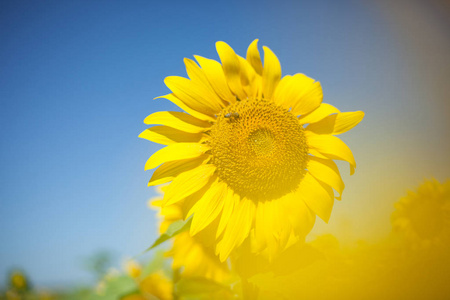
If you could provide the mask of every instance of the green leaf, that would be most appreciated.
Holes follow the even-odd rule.
[[[182,232],[189,230],[191,223],[192,218],[190,218],[186,220],[180,220],[176,221],[169,225],[169,226],[165,233],[160,236],[145,252],[146,252],[154,248]]]

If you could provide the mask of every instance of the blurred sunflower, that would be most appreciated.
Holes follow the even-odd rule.
[[[394,232],[402,234],[414,247],[421,247],[445,245],[449,245],[450,241],[450,179],[441,184],[441,183],[435,179],[427,180],[419,186],[415,192],[409,191],[406,196],[400,199],[395,205],[396,210],[392,215],[391,219]]]
[[[281,77],[281,66],[275,54],[268,48],[264,47],[264,67],[255,40],[250,45],[245,59],[237,55],[230,46],[223,42],[216,42],[216,48],[222,63],[195,55],[198,64],[188,58],[184,59],[189,79],[170,75],[164,82],[173,93],[158,98],[165,98],[177,105],[186,112],[157,112],[150,115],[143,122],[154,126],[141,133],[140,137],[168,146],[153,154],[146,163],[145,170],[157,168],[148,185],[155,185],[172,181],[164,197],[164,205],[171,205],[184,200],[183,211],[186,218],[193,216],[190,232],[193,236],[204,230],[216,240],[216,252],[222,261],[252,233],[255,253],[264,250],[270,257],[285,248],[292,236],[302,238],[312,229],[316,215],[328,222],[334,202],[334,188],[341,195],[345,186],[333,158],[350,162],[351,175],[356,166],[352,151],[335,135],[348,131],[360,122],[365,114],[361,111],[341,113],[337,108],[322,102],[323,95],[320,83],[302,74]]]
[[[173,258],[172,269],[180,271],[181,277],[189,277],[206,278],[218,282],[222,282],[230,277],[230,273],[226,264],[219,261],[218,257],[214,255],[214,250],[206,244],[202,243],[201,237],[202,233],[194,237],[190,236],[189,232],[182,232],[174,237],[172,248],[167,253],[168,256]],[[163,233],[171,223],[183,219],[183,215],[181,210],[181,206],[177,204],[161,207],[163,200],[162,195],[151,200],[151,206],[160,209],[160,215],[162,219],[160,226],[160,232]]]
[[[163,300],[170,300],[174,299],[173,294],[173,283],[168,279],[161,273],[153,273],[148,275],[139,282],[139,286],[138,291],[132,293],[127,295],[120,298],[122,300],[152,300],[156,299]]]
[[[29,283],[24,273],[18,270],[15,270],[11,272],[9,279],[9,284],[12,289],[19,291],[25,291],[29,289]]]
[[[128,274],[131,278],[136,279],[137,279],[141,276],[142,272],[142,267],[139,263],[132,259],[128,259],[124,262],[123,267],[124,271],[125,269],[126,274]]]

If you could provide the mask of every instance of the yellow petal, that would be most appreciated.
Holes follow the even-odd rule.
[[[218,105],[221,107],[225,107],[225,102],[218,96],[213,88],[209,82],[204,72],[197,64],[197,63],[190,59],[186,58],[184,60],[186,66],[186,70],[189,77],[192,81],[198,83],[204,89],[203,93],[204,93],[206,98],[210,101],[214,101]]]
[[[168,146],[159,150],[152,155],[148,160],[145,165],[145,170],[152,169],[165,162],[183,159],[193,158],[197,157],[201,155],[205,152],[211,148],[205,144],[193,143],[175,143]]]
[[[317,134],[331,134],[335,135],[343,133],[351,129],[361,122],[364,116],[364,112],[360,111],[354,112],[347,112],[330,115],[318,122],[311,124],[307,126],[307,130],[311,131]]]
[[[352,153],[350,149],[343,141],[336,137],[331,135],[318,135],[306,130],[305,135],[307,139],[309,147],[316,150],[326,157],[330,159],[334,159],[343,160],[349,162],[350,166],[350,174],[352,175],[356,167],[356,163]]]
[[[324,159],[329,159],[328,157],[322,154],[318,151],[314,149],[310,148],[309,148],[308,152],[310,152],[308,153],[316,157]]]
[[[304,201],[309,208],[313,211],[323,220],[328,223],[330,217],[334,202],[334,196],[332,190],[327,186],[323,184],[318,181],[310,174],[306,173],[304,177],[300,183],[297,193],[296,193],[301,200],[299,201]]]
[[[209,181],[211,177],[216,169],[212,164],[205,164],[198,167],[180,174],[173,180],[164,196],[164,205],[167,206],[178,202],[182,200],[191,195],[205,186]]]
[[[315,215],[312,211],[301,198],[298,194],[303,192],[299,189],[297,192],[291,193],[287,195],[283,204],[288,212],[286,215],[294,231],[299,237],[304,238],[312,229],[314,225],[315,221]]]
[[[221,60],[224,73],[231,91],[240,99],[245,99],[246,97],[241,85],[240,68],[240,63],[238,58],[233,49],[229,45],[219,40],[216,44],[216,49]]]
[[[235,204],[239,203],[239,196],[236,194],[230,189],[228,189],[227,194],[224,198],[223,200],[224,202],[224,206],[220,221],[218,227],[216,234],[216,238],[218,238],[222,233],[225,228],[227,223],[228,223],[234,209],[235,205]]]
[[[326,103],[322,103],[319,107],[310,113],[304,116],[301,116],[299,119],[300,124],[309,124],[317,122],[321,120],[331,114],[335,113],[339,113],[338,109],[331,105]]]
[[[179,107],[189,114],[201,120],[208,121],[216,121],[215,117],[205,114],[195,109],[188,105],[180,99],[178,98],[173,94],[170,94],[158,97],[154,99],[163,98],[164,98],[172,102]]]
[[[268,201],[258,202],[258,204],[255,215],[255,238],[257,249],[258,250],[267,246],[267,253],[270,260],[281,249],[285,247],[291,232],[291,227],[289,222],[286,222],[286,216],[291,212],[287,212],[281,204],[280,198],[275,201]]]
[[[217,179],[217,175],[213,173],[210,177],[209,181],[201,188],[187,197],[180,203],[179,204],[181,207],[183,218],[183,219],[187,220],[188,218],[188,214],[197,201],[204,195],[210,187],[213,182]]]
[[[258,75],[262,76],[263,72],[263,66],[261,60],[259,51],[257,47],[258,39],[255,39],[249,46],[247,52],[246,58],[247,60],[253,68]]]
[[[302,98],[309,90],[314,83],[314,79],[310,78],[303,74],[295,74],[294,76],[286,75],[281,81],[277,87],[274,94],[274,102],[280,105],[284,104],[288,108],[294,107],[299,105],[298,101],[299,102]]]
[[[232,94],[228,86],[223,70],[222,65],[218,62],[214,60],[205,58],[200,56],[194,56],[201,67],[209,82],[215,91],[219,96],[221,98],[226,101],[230,103],[234,103],[236,101],[236,97]]]
[[[165,183],[173,180],[177,176],[182,173],[190,170],[197,167],[206,162],[209,157],[209,155],[204,154],[200,156],[195,158],[179,160],[175,161],[170,161],[163,164],[158,168],[154,172],[147,186],[152,186]]]
[[[212,116],[218,113],[222,108],[221,104],[215,101],[211,101],[210,97],[211,93],[209,93],[207,89],[200,84],[192,81],[186,78],[177,76],[167,76],[164,81],[167,87],[172,91],[175,96],[194,109],[202,113]]]
[[[182,112],[164,111],[156,112],[152,114],[145,118],[144,123],[150,125],[154,125],[159,124],[164,125],[187,132],[193,133],[197,133],[207,131],[211,127],[211,123],[204,121],[198,119],[188,114]]]
[[[292,80],[292,76],[291,75],[287,75],[283,77],[279,83],[276,88],[273,96],[273,100],[277,105],[282,106],[286,108],[290,108],[291,106],[289,95],[293,94],[291,90],[292,90],[293,86],[290,82]]]
[[[186,71],[190,79],[195,82],[203,84],[206,87],[210,87],[209,81],[207,79],[201,68],[192,60],[187,58],[184,58],[184,62],[186,67]]]
[[[320,106],[323,99],[323,94],[320,82],[314,82],[314,79],[310,78],[303,74],[295,74],[289,82],[292,88],[288,89],[289,93],[284,95],[292,105],[292,109],[291,112],[295,115],[305,115],[311,112]]]
[[[281,79],[281,67],[278,59],[274,53],[267,47],[263,45],[264,55],[264,66],[262,78],[263,93],[264,99],[271,99],[274,92],[278,84]]]
[[[274,213],[274,220],[275,222],[272,227],[274,231],[273,237],[275,236],[271,247],[269,243],[269,251],[271,250],[272,257],[282,249],[284,249],[288,241],[291,234],[292,228],[290,222],[286,222],[286,216],[291,212],[285,209],[285,207],[276,201],[272,201],[272,210]]]
[[[233,249],[241,244],[248,235],[250,231],[253,221],[255,214],[255,205],[253,201],[243,198],[235,208],[235,210],[232,215],[226,228],[222,240],[218,243],[217,248],[218,246],[219,257],[221,262],[225,261],[230,254]]]
[[[278,205],[273,205],[273,201],[266,201],[265,206],[266,213],[265,216],[266,221],[265,226],[266,226],[264,231],[269,253],[268,253],[270,258],[274,252],[276,252],[277,241],[279,240],[279,232],[277,221],[279,221],[277,217],[278,215]]]
[[[212,223],[211,223],[201,231],[196,234],[195,238],[199,243],[204,245],[206,247],[212,256],[214,252],[213,252],[216,245],[216,241],[215,237],[219,220],[219,218],[215,218]]]
[[[222,182],[218,182],[218,178],[211,186],[205,194],[197,202],[192,208],[188,214],[188,218],[192,213],[194,214],[191,225],[190,230],[191,237],[193,236],[203,229],[215,220],[221,211],[224,205],[224,198],[227,193],[227,185]]]
[[[147,129],[140,134],[139,137],[155,142],[160,144],[167,145],[175,143],[186,143],[190,142],[192,143],[196,142],[200,142],[205,139],[205,135],[201,133],[189,133],[182,131],[166,126],[156,126]]]
[[[338,192],[340,196],[335,198],[339,200],[341,199],[342,193],[345,187],[344,183],[341,178],[339,170],[336,164],[332,160],[328,159],[323,159],[315,157],[310,157],[307,168],[309,172],[317,179],[326,184],[327,184],[333,188]]]
[[[258,202],[256,209],[255,216],[255,228],[254,232],[255,242],[255,251],[258,252],[262,251],[267,246],[266,233],[265,234],[266,219],[270,218],[270,216],[266,216],[266,207],[265,202],[267,201],[260,201],[262,202]]]
[[[239,56],[238,55],[239,62],[240,60],[241,76],[241,83],[244,90],[246,94],[247,98],[254,98],[257,96],[258,90],[258,86],[255,82],[256,76],[257,76],[255,72],[248,62],[248,61],[243,58]]]

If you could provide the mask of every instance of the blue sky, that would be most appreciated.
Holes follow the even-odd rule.
[[[141,121],[150,113],[163,110],[179,110],[166,101],[151,99],[169,92],[162,80],[171,74],[185,76],[183,58],[196,55],[217,59],[214,42],[224,40],[243,56],[248,45],[255,38],[272,49],[280,59],[284,74],[304,73],[320,81],[324,87],[325,100],[344,111],[364,110],[367,116],[361,125],[342,137],[352,149],[359,164],[355,177],[346,177],[347,189],[343,200],[335,210],[336,220],[349,218],[361,228],[357,235],[376,230],[369,224],[381,216],[385,218],[396,198],[426,177],[435,176],[440,180],[448,178],[449,129],[448,88],[450,42],[446,33],[448,19],[437,3],[427,6],[418,1],[391,3],[387,1],[266,1],[258,2],[222,1],[135,1],[126,3],[117,1],[1,1],[0,6],[0,138],[1,142],[0,197],[0,283],[11,266],[23,267],[38,285],[64,285],[90,280],[88,273],[81,268],[82,258],[102,249],[111,250],[119,258],[140,254],[156,237],[154,213],[147,209],[146,202],[155,192],[146,186],[152,172],[144,172],[144,161],[161,146],[136,138],[146,127]],[[373,202],[386,195],[390,195],[375,207]],[[327,230],[325,224],[318,224],[318,230]]]

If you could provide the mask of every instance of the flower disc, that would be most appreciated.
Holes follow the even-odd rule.
[[[210,141],[212,162],[217,168],[218,175],[235,193],[253,200],[271,200],[287,194],[296,188],[304,175],[308,157],[308,149],[303,128],[293,114],[286,109],[275,105],[272,101],[253,99],[249,100],[239,101],[223,110],[219,115],[216,123],[211,129],[211,137]]]

